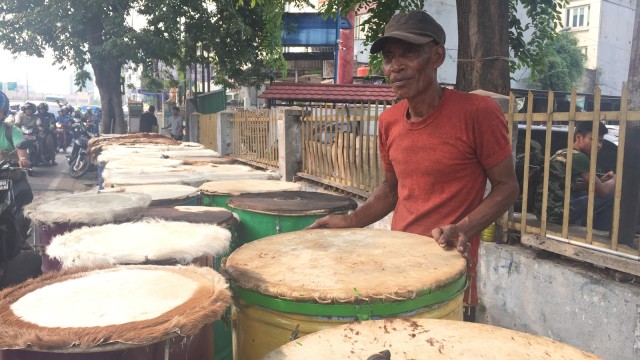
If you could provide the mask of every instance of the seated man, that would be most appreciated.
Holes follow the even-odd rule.
[[[571,186],[569,223],[575,225],[586,226],[587,218],[588,188],[589,180],[591,144],[593,140],[592,135],[592,122],[578,122],[575,132],[573,148],[573,156],[571,174]],[[551,157],[549,165],[549,182],[547,210],[547,220],[554,223],[561,224],[563,219],[565,180],[567,156],[567,149],[562,149]],[[599,177],[594,177],[595,187],[593,229],[607,231],[611,230],[612,222],[614,193],[616,178],[612,171]],[[534,206],[534,211],[537,217],[541,220],[542,206],[543,185],[541,181],[537,188]],[[598,150],[602,147],[603,137],[608,131],[604,123],[599,123]]]

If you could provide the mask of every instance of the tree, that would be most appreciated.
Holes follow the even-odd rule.
[[[573,86],[582,76],[584,72],[586,61],[586,57],[578,47],[577,39],[571,33],[563,32],[556,37],[546,42],[544,48],[539,55],[540,59],[540,66],[532,72],[532,79],[538,83],[544,88],[556,91],[570,91]]]
[[[456,0],[458,23],[458,54],[456,87],[462,91],[469,91],[477,89],[482,89],[501,94],[508,94],[510,88],[509,63],[509,50],[508,23],[504,20],[508,18],[509,0],[490,0],[486,1],[468,0]]]
[[[465,0],[456,0],[459,31],[458,52],[458,70],[457,88],[464,90],[479,88],[500,93],[507,93],[509,88],[510,70],[526,67],[533,69],[539,66],[539,54],[544,47],[544,42],[555,37],[555,30],[561,23],[560,10],[569,0],[481,0],[477,1]],[[323,6],[324,13],[330,17],[339,11],[344,12],[367,9],[371,16],[362,23],[362,28],[366,26],[365,43],[370,44],[384,33],[384,26],[396,11],[403,10],[424,9],[424,0],[400,1],[396,0],[381,2],[373,0],[329,0]],[[371,61],[372,70],[377,71],[380,67],[380,57],[372,56]],[[523,24],[518,17],[518,6],[524,10],[529,22]],[[508,28],[508,41],[503,40]],[[514,57],[509,57],[510,50]]]
[[[229,83],[228,79],[238,84],[262,83],[272,72],[271,68],[282,65],[282,49],[275,51],[265,51],[279,40],[279,31],[274,37],[284,5],[283,0],[270,0],[249,6],[242,6],[242,1],[231,0],[96,0],[0,0],[0,44],[12,52],[41,57],[47,48],[54,52],[55,64],[69,64],[77,69],[84,69],[85,65],[91,65],[100,94],[103,112],[103,133],[123,133],[126,129],[122,108],[121,69],[125,66],[141,66],[148,71],[153,61],[161,61],[168,65],[176,66],[183,71],[191,64],[208,64],[211,60],[217,67],[216,79],[218,83]],[[89,77],[88,71],[78,71],[75,83],[81,86]],[[131,19],[134,12],[145,19]]]

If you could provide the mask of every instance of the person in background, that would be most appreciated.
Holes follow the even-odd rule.
[[[45,138],[43,142],[43,146],[47,146],[51,148],[48,149],[49,154],[54,154],[51,160],[51,165],[56,165],[55,158],[55,154],[57,147],[57,138],[54,133],[56,118],[54,114],[49,112],[49,107],[47,103],[43,102],[37,106],[37,115],[40,120],[40,126],[43,130],[45,134]],[[40,150],[41,156],[48,152],[44,148]],[[44,163],[44,156],[42,160]]]
[[[571,171],[571,186],[570,201],[569,224],[585,226],[587,221],[588,185],[590,181],[590,155],[593,138],[592,134],[593,128],[592,121],[578,122],[575,130],[574,141],[572,148],[573,157]],[[561,149],[551,157],[549,164],[549,174],[547,208],[547,221],[562,225],[563,217],[565,180],[568,149]],[[593,228],[597,230],[610,231],[612,226],[614,194],[616,177],[612,171],[603,175],[594,177],[595,185]],[[542,210],[543,183],[537,186],[534,207],[534,213],[541,220]],[[601,149],[604,135],[609,131],[603,123],[599,123],[597,150]]]
[[[147,111],[141,114],[140,119],[140,127],[139,131],[142,132],[149,133],[153,131],[153,127],[158,126],[158,122],[156,117],[154,113],[155,113],[155,107],[152,105],[150,105]]]
[[[175,106],[172,109],[172,114],[169,120],[169,124],[162,129],[170,129],[171,137],[176,140],[181,141],[183,140],[183,133],[184,125],[183,120],[181,116],[179,107]]]
[[[445,250],[455,249],[468,259],[468,273],[470,286],[465,295],[469,318],[473,320],[477,303],[476,270],[481,232],[512,206],[518,195],[518,189],[507,126],[503,113],[495,101],[490,98],[456,91],[442,87],[437,83],[437,71],[445,59],[445,32],[435,19],[422,10],[396,13],[386,26],[384,36],[374,42],[370,50],[372,54],[382,52],[384,73],[400,101],[382,113],[379,122],[379,149],[384,171],[383,181],[374,191],[363,206],[346,215],[331,215],[318,220],[309,228],[346,228],[363,227],[378,221],[394,210],[391,229],[430,236]],[[488,195],[483,199],[487,178],[492,186]]]

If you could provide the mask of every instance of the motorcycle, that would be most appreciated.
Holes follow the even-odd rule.
[[[29,128],[22,125],[21,130],[23,132],[23,136],[26,141],[24,146],[28,153],[28,157],[29,161],[33,167],[37,162],[38,147],[37,142],[37,135],[34,130],[34,128]],[[29,176],[32,176],[32,170],[29,168],[27,172]]]
[[[0,288],[5,284],[5,280],[7,276],[8,262],[19,254],[23,249],[28,248],[26,241],[29,235],[31,228],[29,220],[24,217],[22,207],[16,200],[16,194],[14,191],[14,183],[23,177],[22,172],[25,170],[18,167],[12,167],[7,160],[0,161]],[[27,149],[32,146],[31,140],[26,140],[18,147],[22,149]]]
[[[42,126],[39,126],[38,129],[37,141],[38,153],[38,158],[39,162],[46,164],[53,164],[55,161],[55,151],[53,141],[53,134]]]
[[[94,136],[90,129],[86,125],[81,122],[78,122],[72,125],[73,142],[71,154],[67,158],[69,166],[69,173],[72,178],[79,178],[88,172],[92,165],[87,152],[88,140]]]
[[[66,126],[59,122],[57,122],[56,125],[55,134],[56,132],[58,150],[61,150],[62,152],[66,152],[66,150],[70,144],[69,143],[69,139],[67,135],[67,133]]]

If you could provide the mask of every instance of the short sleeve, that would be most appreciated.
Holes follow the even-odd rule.
[[[512,150],[505,118],[501,110],[495,101],[488,97],[481,97],[475,109],[474,128],[474,136],[475,148],[478,159],[484,169],[488,170],[494,167],[512,155]]]
[[[572,165],[572,171],[575,176],[582,176],[582,174],[589,173],[590,169],[590,162],[589,157],[585,154],[581,152],[574,152],[573,156]]]
[[[11,126],[12,132],[12,138],[14,146],[15,148],[15,145],[23,141],[24,141],[24,136],[22,131],[15,126]]]

